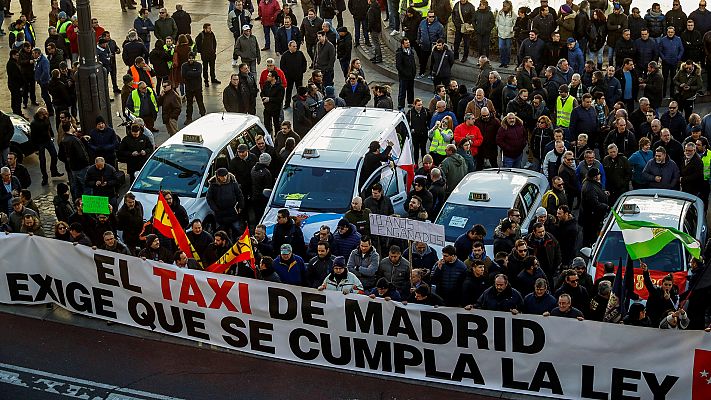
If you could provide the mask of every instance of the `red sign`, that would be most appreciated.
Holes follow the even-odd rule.
[[[695,349],[694,360],[692,384],[692,400],[702,400],[711,399],[711,351]]]
[[[634,291],[643,299],[647,299],[648,295],[648,292],[645,286],[641,268],[634,268]],[[684,271],[673,272],[673,283],[677,286],[679,293],[683,293],[686,289],[687,278],[687,273]],[[660,286],[663,278],[670,274],[667,272],[649,269],[650,278],[655,285]],[[604,268],[602,263],[597,263],[596,268],[595,281],[604,275]]]

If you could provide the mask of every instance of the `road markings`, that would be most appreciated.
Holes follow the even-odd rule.
[[[178,398],[132,389],[66,376],[8,364],[0,363],[0,384],[7,384],[64,396],[85,400],[182,400]]]

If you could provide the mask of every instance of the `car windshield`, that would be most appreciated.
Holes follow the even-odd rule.
[[[650,269],[667,272],[675,272],[684,270],[684,264],[682,261],[682,251],[681,244],[678,240],[674,240],[666,245],[661,251],[653,256],[643,259]],[[597,257],[596,264],[601,265],[607,262],[611,262],[619,266],[621,256],[625,258],[627,253],[621,231],[609,231],[605,237]],[[639,260],[634,260],[634,267],[639,269]],[[623,266],[626,262],[626,259],[622,258]]]
[[[169,145],[164,147],[159,147],[142,169],[132,187],[132,191],[151,193],[156,193],[160,190],[170,190],[176,195],[183,197],[197,197],[199,188],[211,157],[211,151],[203,147],[176,145]]]
[[[446,203],[438,216],[436,223],[445,226],[445,240],[448,242],[454,242],[458,237],[466,232],[475,224],[480,224],[485,227],[487,234],[483,243],[489,245],[493,244],[493,233],[502,218],[506,217],[508,209],[501,208],[474,207],[467,205],[463,205],[451,203]]]
[[[271,207],[277,208],[286,207],[297,208],[303,211],[311,211],[345,213],[349,208],[354,191],[355,179],[355,171],[351,170],[290,165],[284,167],[276,187]]]

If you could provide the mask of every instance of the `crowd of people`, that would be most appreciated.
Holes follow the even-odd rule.
[[[153,212],[120,188],[135,175],[155,149],[158,111],[169,135],[176,134],[185,102],[185,125],[192,122],[194,101],[201,116],[206,114],[202,88],[221,84],[215,73],[218,44],[210,22],[193,38],[190,15],[179,3],[171,16],[163,5],[144,0],[132,27],[120,46],[94,18],[98,58],[132,121],[123,138],[100,116],[91,132],[82,132],[78,124],[75,85],[78,54],[76,8],[71,0],[52,1],[48,34],[43,50],[36,42],[32,2],[23,2],[21,16],[10,25],[10,57],[7,66],[12,111],[19,115],[32,106],[31,141],[39,151],[43,186],[67,173],[70,182],[56,184],[54,232],[43,232],[40,211],[32,199],[30,174],[9,146],[13,122],[0,113],[2,163],[0,193],[0,227],[3,231],[28,233],[192,268],[205,268],[226,253],[248,225],[253,236],[256,270],[242,262],[229,273],[325,290],[363,293],[396,301],[549,315],[620,322],[605,313],[614,277],[611,264],[597,281],[587,274],[585,261],[576,257],[579,248],[593,244],[614,201],[631,188],[678,189],[699,196],[707,207],[711,172],[711,116],[694,113],[694,101],[703,88],[702,69],[708,70],[711,39],[711,16],[704,1],[687,17],[676,0],[665,15],[656,2],[643,18],[630,1],[568,1],[556,11],[543,0],[537,9],[519,8],[516,17],[509,0],[494,14],[485,0],[476,8],[467,0],[421,3],[366,0],[300,2],[304,17],[299,23],[290,2],[230,0],[226,26],[233,34],[232,73],[222,92],[224,111],[255,114],[260,100],[267,134],[256,138],[256,146],[239,145],[235,158],[210,179],[207,200],[219,223],[210,233],[200,220],[190,220],[178,197],[165,189],[162,193],[200,257],[197,263],[151,225]],[[371,235],[367,214],[394,214],[392,202],[378,183],[354,199],[334,233],[324,224],[312,238],[304,238],[300,225],[304,217],[280,210],[271,238],[257,221],[267,203],[262,190],[272,187],[281,166],[300,139],[333,107],[368,106],[402,110],[410,125],[417,175],[406,201],[407,218],[433,221],[451,192],[466,174],[489,166],[520,167],[543,172],[551,185],[526,235],[521,235],[520,214],[512,208],[492,233],[477,224],[440,253],[425,243],[405,243]],[[705,293],[691,296],[686,311],[680,305],[677,288],[667,278],[655,287],[645,269],[645,284],[650,296],[647,307],[634,303],[623,322],[634,325],[701,329],[705,327]],[[380,40],[388,31],[401,39],[395,58],[400,87],[395,105],[388,85],[368,85],[361,60],[352,57],[353,46],[375,47],[374,64],[382,61]],[[451,79],[453,64],[467,61],[472,37],[480,59],[476,83],[470,88]],[[108,196],[111,207],[108,216],[83,213],[81,195]],[[374,142],[364,161],[364,170],[389,160],[389,150]],[[414,79],[431,76],[435,93],[429,101],[414,97]],[[489,53],[492,34],[498,37],[501,73],[493,68]],[[692,260],[692,281],[703,274],[703,260]],[[263,48],[251,30],[259,20],[265,33]],[[348,9],[355,22],[354,37],[344,24],[343,13]],[[515,56],[517,66],[513,75],[501,75]],[[276,57],[265,57],[265,69],[257,71],[273,42]],[[121,1],[122,11],[136,9],[135,1]],[[456,28],[451,50],[447,33],[450,23]],[[493,254],[487,254],[483,241],[493,237]],[[291,108],[293,118],[285,120],[284,110]],[[36,100],[37,85],[44,105]],[[12,16],[6,1],[5,17]]]

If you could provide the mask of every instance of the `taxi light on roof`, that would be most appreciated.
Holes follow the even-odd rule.
[[[307,159],[314,158],[318,158],[320,155],[317,149],[311,149],[307,148],[303,150],[302,155],[303,158],[309,158]]]
[[[638,214],[640,213],[640,209],[636,204],[632,203],[627,203],[629,204],[623,204],[622,209],[622,211],[621,209],[623,215],[634,214]]]
[[[183,142],[194,143],[202,144],[204,141],[202,135],[192,134],[183,134]]]
[[[469,201],[489,201],[490,199],[488,193],[470,192],[468,197]]]

